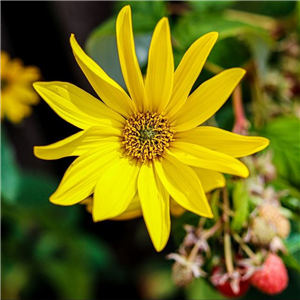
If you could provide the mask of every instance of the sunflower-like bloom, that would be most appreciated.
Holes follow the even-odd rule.
[[[126,6],[119,13],[116,24],[117,45],[122,72],[128,90],[128,94],[112,79],[82,50],[72,34],[70,41],[77,62],[103,103],[76,86],[62,82],[35,83],[34,87],[56,113],[67,121],[83,130],[65,139],[47,146],[35,147],[34,152],[37,157],[44,159],[57,159],[68,156],[79,156],[67,170],[58,188],[50,198],[51,203],[62,205],[71,205],[81,202],[93,193],[92,213],[94,222],[109,219],[124,219],[138,216],[137,212],[143,215],[150,236],[157,251],[161,251],[167,243],[170,232],[170,202],[201,216],[211,218],[212,214],[205,192],[226,185],[222,172],[247,178],[248,168],[235,157],[247,156],[268,146],[268,140],[260,137],[245,137],[216,128],[203,126],[197,127],[213,115],[222,105],[230,95],[246,71],[236,68],[227,70],[200,85],[190,96],[189,94],[218,36],[216,32],[209,33],[198,39],[186,52],[175,72],[168,19],[163,17],[155,28],[150,46],[146,78],[144,82],[135,51],[130,7]]]
[[[32,111],[31,105],[36,105],[39,101],[39,97],[32,87],[33,82],[40,79],[40,72],[38,68],[34,66],[28,66],[24,67],[22,61],[19,59],[10,59],[10,56],[5,52],[1,50],[1,120],[7,118],[11,123],[17,124],[30,115]]]

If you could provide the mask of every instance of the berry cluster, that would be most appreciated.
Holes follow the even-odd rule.
[[[203,277],[222,294],[231,298],[237,298],[246,294],[251,286],[266,294],[273,295],[280,293],[287,287],[289,279],[286,267],[280,256],[287,252],[283,241],[290,233],[290,223],[280,202],[281,193],[276,192],[268,183],[274,176],[275,169],[269,160],[270,154],[262,158],[251,157],[248,163],[256,166],[259,172],[251,175],[249,179],[244,180],[233,178],[228,182],[228,186],[222,190],[218,190],[211,194],[211,203],[218,216],[212,222],[201,217],[198,226],[185,225],[186,235],[177,252],[169,254],[167,258],[175,260],[172,270],[173,282],[180,287],[186,287],[197,277]],[[242,212],[238,203],[241,199],[249,202]]]

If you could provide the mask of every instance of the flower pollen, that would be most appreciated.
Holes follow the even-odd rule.
[[[136,113],[127,120],[123,133],[124,140],[123,143],[125,146],[126,154],[139,159],[144,163],[150,160],[152,160],[160,157],[169,146],[171,141],[175,141],[173,140],[174,132],[170,128],[167,118],[160,114],[147,112],[148,113]]]

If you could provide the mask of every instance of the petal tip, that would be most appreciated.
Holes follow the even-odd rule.
[[[212,38],[216,40],[218,39],[219,35],[219,33],[215,31],[213,31],[208,34],[211,35]]]
[[[38,153],[37,155],[38,149],[37,145],[36,147],[35,145],[33,148],[33,153],[35,157],[39,158]]]
[[[129,14],[131,14],[131,6],[129,5],[124,6],[121,10],[120,9],[119,16]]]
[[[31,85],[36,89],[40,86],[42,82],[36,81],[38,82],[35,82]]]
[[[246,70],[242,68],[233,68],[236,70],[237,74],[238,74],[242,77],[246,74]]]
[[[264,149],[270,145],[270,140],[266,138],[262,137],[261,137],[263,144],[262,142],[263,145],[261,146],[265,147],[262,149]]]
[[[167,243],[168,239],[166,241],[162,243],[161,242],[157,243],[153,241],[155,240],[152,240],[153,245],[155,249],[157,252],[161,252],[165,247]]]
[[[214,217],[213,213],[211,213],[207,215],[206,218],[213,219]]]
[[[55,192],[49,197],[49,201],[53,204],[57,205],[61,205],[62,204],[58,202],[60,201],[57,201],[56,195],[55,197],[56,192]]]
[[[243,178],[248,178],[250,173],[248,168],[246,165],[243,171],[240,176]]]

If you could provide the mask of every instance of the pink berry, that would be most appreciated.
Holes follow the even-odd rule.
[[[256,271],[252,276],[250,280],[252,285],[261,291],[265,293],[270,295],[274,295],[280,293],[287,287],[288,283],[288,275],[287,270],[283,262],[280,257],[274,254],[270,253],[267,257],[263,265],[261,270]]]

